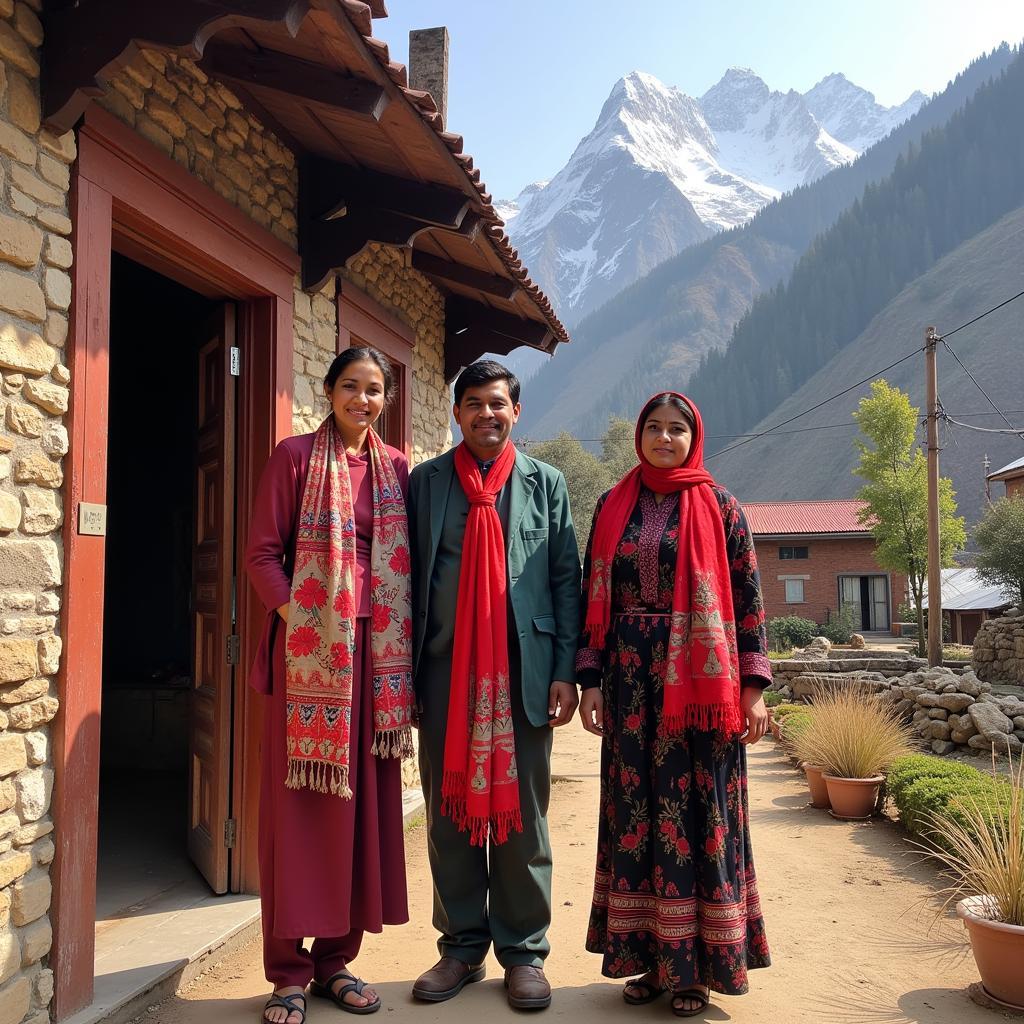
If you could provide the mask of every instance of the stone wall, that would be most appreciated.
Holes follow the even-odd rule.
[[[108,80],[106,93],[96,101],[177,162],[292,248],[297,247],[297,218],[298,175],[294,154],[255,118],[244,110],[241,101],[227,88],[211,79],[192,61],[151,50],[142,50],[129,65]]]
[[[68,203],[70,165],[76,156],[73,133],[58,137],[40,129],[39,66],[42,31],[38,15],[41,4],[0,0],[0,376],[0,761],[0,1022],[46,1024],[54,980],[44,961],[51,945],[49,864],[55,856],[49,807],[53,781],[49,724],[58,709],[56,678],[62,646],[57,629],[60,609],[63,458],[69,445],[62,417],[67,412],[69,375],[64,357],[71,292],[72,245]]]
[[[988,620],[982,624],[974,640],[972,659],[972,667],[980,679],[996,683],[1012,683],[1024,685],[1024,615],[1002,617]]]
[[[415,330],[412,375],[412,422],[413,444],[412,460],[414,464],[439,454],[451,444],[449,390],[444,379],[445,308],[443,296],[425,276],[407,266],[401,252],[386,246],[372,243],[352,261],[343,278],[353,284]]]
[[[293,430],[296,434],[315,431],[327,414],[330,407],[323,390],[324,378],[337,350],[336,281],[332,278],[317,295],[309,296],[296,283],[294,326],[294,356]]]
[[[945,666],[927,667],[921,659],[910,658],[893,674],[894,659],[832,659],[821,655],[821,648],[807,651],[809,656],[772,664],[786,666],[782,672],[776,672],[772,686],[788,698],[813,701],[815,687],[853,686],[892,702],[900,714],[913,725],[923,744],[934,753],[944,755],[960,752],[987,757],[995,753],[1019,756],[1024,748],[1024,698],[1020,695],[993,692],[992,683],[979,679],[971,669],[961,673]]]

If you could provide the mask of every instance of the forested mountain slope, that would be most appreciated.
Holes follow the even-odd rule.
[[[1024,210],[1022,206],[950,253],[902,291],[871,321],[867,328],[761,422],[750,427],[751,434],[764,430],[840,391],[924,344],[925,327],[934,324],[940,333],[950,331],[1024,289]],[[851,474],[858,458],[853,444],[858,432],[850,416],[870,388],[866,385],[781,429],[788,432],[756,439],[707,462],[716,477],[742,500],[804,500],[853,497],[861,482]],[[1024,425],[1024,297],[949,338],[949,344],[1015,426]],[[983,433],[950,426],[940,429],[941,472],[953,479],[961,511],[971,525],[976,522],[984,499],[984,457],[987,452],[995,470],[1024,454],[1024,440],[1011,435]],[[990,428],[1006,427],[943,345],[938,346],[939,398],[945,410],[955,419]],[[922,353],[883,374],[888,381],[905,390],[923,411],[925,401],[924,358]],[[735,443],[737,439],[718,436],[708,439],[709,454]],[[705,404],[701,408],[707,420],[719,421],[718,410]],[[1003,485],[993,485],[999,495]]]

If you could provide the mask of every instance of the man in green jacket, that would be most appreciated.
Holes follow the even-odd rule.
[[[440,933],[440,961],[415,982],[413,995],[434,1003],[456,996],[466,984],[484,977],[484,960],[491,943],[503,968],[510,1005],[523,1010],[549,1006],[552,992],[543,971],[551,913],[551,853],[546,816],[549,802],[552,728],[569,723],[578,704],[574,662],[579,627],[580,565],[565,482],[560,472],[517,451],[503,456],[520,411],[518,379],[500,363],[482,360],[466,368],[456,382],[454,415],[484,484],[495,462],[509,477],[491,501],[500,519],[507,593],[501,596],[507,621],[507,658],[513,744],[503,782],[518,776],[518,805],[523,829],[510,829],[506,841],[497,841],[492,827],[489,842],[473,846],[471,829],[460,828],[442,794],[450,692],[458,681],[452,679],[452,660],[463,550],[470,505],[456,463],[456,448],[413,469],[408,499],[413,566],[414,666],[419,718],[419,765],[426,802],[429,858],[434,887],[434,924]],[[463,631],[481,617],[470,608],[459,622]],[[466,733],[478,738],[467,717]],[[476,683],[470,680],[470,712]],[[471,786],[486,786],[477,774]],[[471,464],[462,453],[463,472]],[[500,708],[493,713],[500,726]]]

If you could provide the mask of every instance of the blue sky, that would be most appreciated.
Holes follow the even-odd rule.
[[[375,34],[389,43],[394,58],[406,62],[409,29],[447,25],[451,36],[448,126],[463,136],[495,198],[512,198],[524,184],[554,175],[592,126],[615,80],[635,69],[644,70],[696,97],[709,89],[729,66],[750,66],[774,89],[806,91],[827,74],[840,71],[889,106],[903,101],[914,89],[935,93],[974,57],[1006,40],[1014,44],[1024,40],[1024,2],[1017,0],[776,0],[773,4],[758,0],[650,0],[628,3],[609,0],[388,0],[390,17],[375,22]]]

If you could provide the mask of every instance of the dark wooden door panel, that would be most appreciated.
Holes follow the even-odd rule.
[[[194,652],[190,731],[190,796],[188,843],[190,856],[216,893],[227,892],[229,872],[229,838],[233,660],[230,656],[234,626],[234,501],[235,379],[230,373],[230,356],[235,337],[234,306],[224,304],[207,323],[198,363],[198,421],[194,555],[193,564]]]

